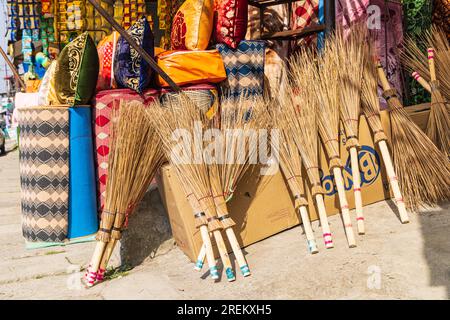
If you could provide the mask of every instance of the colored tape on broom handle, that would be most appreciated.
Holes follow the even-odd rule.
[[[299,208],[299,212],[302,220],[303,226],[307,240],[308,245],[308,249],[310,253],[317,253],[318,251],[314,235],[306,206],[300,206]]]
[[[428,51],[428,58],[430,73],[430,79],[431,81],[435,81],[436,79],[436,73],[434,57],[434,53],[435,53],[433,48],[428,48],[427,53]]]
[[[378,143],[381,153],[385,167],[394,196],[399,212],[400,218],[402,223],[409,223],[409,218],[403,198],[400,190],[398,181],[392,161],[388,147],[386,141],[383,140]]]
[[[204,243],[202,243],[202,245],[196,261],[195,263],[194,270],[201,271],[203,267],[205,256],[206,258],[206,247]]]
[[[341,168],[337,167],[333,168],[333,170],[336,186],[338,193],[340,204],[343,221],[344,222],[345,230],[349,247],[355,247],[356,243],[354,234],[350,217],[348,203],[346,197]]]
[[[324,202],[324,199],[322,194],[316,194],[315,198],[317,206],[320,222],[322,229],[323,236],[326,248],[333,248],[333,242],[331,232],[328,221],[328,219]]]
[[[216,243],[224,268],[228,281],[232,281],[236,279],[235,278],[230,259],[221,233],[220,230],[214,230],[213,233]]]
[[[349,149],[349,153],[350,151],[351,164],[354,194],[355,208],[357,219],[357,226],[359,234],[364,234],[365,232],[363,208],[361,189],[361,180],[359,167],[358,152],[355,146]]]
[[[181,92],[180,87],[160,68],[152,57],[134,41],[124,28],[118,24],[116,20],[99,4],[97,0],[88,0],[92,5],[104,19],[108,21],[111,25],[142,57],[149,64],[151,68],[163,78],[169,85],[173,91],[177,92]]]
[[[217,270],[216,262],[214,256],[214,254],[212,248],[211,240],[209,234],[208,229],[206,225],[203,225],[199,227],[201,235],[205,248],[206,258],[209,270],[210,270],[211,276],[214,279],[218,279],[219,277]]]
[[[250,271],[245,258],[243,254],[234,232],[232,228],[230,227],[225,230],[227,236],[238,264],[243,275],[246,276],[250,275]]]
[[[431,93],[431,87],[429,83],[422,77],[421,76],[417,71],[413,72],[412,73],[412,77],[426,90]]]
[[[92,258],[88,272],[86,277],[87,283],[85,283],[89,286],[93,285],[96,278],[96,275],[99,268],[106,244],[105,242],[101,241],[97,241],[97,242]]]

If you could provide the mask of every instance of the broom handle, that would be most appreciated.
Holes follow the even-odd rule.
[[[230,259],[221,233],[220,230],[214,230],[213,233],[217,246],[220,255],[224,268],[227,279],[230,282],[235,280],[235,276],[232,267]]]
[[[318,249],[316,243],[309,216],[306,206],[300,206],[299,208],[299,212],[301,217],[304,229],[307,240],[308,248],[309,252],[312,254],[318,253]]]
[[[378,144],[380,149],[383,160],[389,180],[394,196],[399,212],[401,223],[408,223],[409,219],[405,204],[399,187],[398,179],[396,175],[387,144],[385,140],[381,140]]]
[[[90,265],[89,269],[86,275],[86,285],[89,287],[93,286],[96,280],[97,276],[97,272],[99,268],[106,244],[105,242],[101,241],[97,241],[97,242]]]
[[[103,277],[112,254],[117,243],[117,239],[111,239],[107,244],[105,249],[103,255],[97,274],[97,281],[103,281]]]
[[[359,167],[358,152],[356,147],[352,147],[349,151],[350,153],[352,173],[353,185],[355,205],[356,216],[358,233],[363,235],[365,232],[364,220],[363,211],[363,207],[361,189],[361,180]]]
[[[219,279],[218,269],[217,268],[215,259],[214,254],[212,249],[212,245],[210,237],[207,226],[203,225],[199,227],[204,246],[205,246],[205,251],[207,263],[209,268],[212,279],[216,280]]]
[[[332,236],[329,225],[327,216],[326,209],[324,202],[324,199],[322,194],[316,194],[315,198],[317,206],[320,222],[323,234],[323,238],[325,243],[325,247],[328,249],[334,247]]]
[[[435,81],[436,79],[436,71],[434,57],[434,49],[432,48],[428,48],[427,53],[428,51],[428,58],[430,73],[430,77],[431,81]]]
[[[412,73],[413,78],[426,90],[430,93],[431,93],[431,87],[429,83],[422,77],[421,76],[418,72],[417,73],[416,71]]]
[[[383,68],[380,61],[378,59],[376,62],[377,71],[380,82],[384,91],[392,89],[391,88]]]
[[[245,277],[251,275],[248,265],[244,256],[232,227],[230,227],[225,229],[225,231],[234,254],[237,261],[242,274]]]
[[[350,217],[348,203],[346,198],[344,184],[341,169],[342,168],[336,167],[333,170],[333,174],[335,179],[335,183],[337,188],[340,204],[345,230],[349,247],[356,247],[356,243],[354,234]]]
[[[204,261],[206,254],[206,246],[203,242],[199,253],[198,256],[196,263],[195,262],[194,270],[199,271],[201,271],[203,267]]]

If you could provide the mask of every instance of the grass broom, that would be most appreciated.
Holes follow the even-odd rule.
[[[343,165],[340,158],[339,147],[339,88],[338,67],[333,51],[336,44],[335,36],[329,36],[327,45],[321,56],[317,57],[316,67],[311,69],[312,73],[310,77],[309,85],[305,90],[310,90],[316,94],[318,110],[318,122],[319,134],[329,159],[329,167],[334,176],[335,183],[338,193],[342,217],[349,247],[356,247],[356,243],[349,211],[348,203],[346,197],[342,171]]]
[[[397,95],[396,90],[391,88],[387,79],[380,61],[377,61],[377,71],[380,82],[384,91],[383,96],[386,100],[390,109],[390,115],[392,130],[392,148],[395,170],[399,176],[399,182],[406,205],[406,207],[414,211],[424,206],[435,206],[440,201],[444,201],[450,199],[450,164],[447,156],[442,153],[433,143],[423,131],[411,120],[408,114],[404,109]]]
[[[181,182],[192,192],[199,203],[202,210],[199,214],[195,215],[196,226],[200,229],[203,241],[206,245],[207,259],[212,279],[218,279],[219,276],[213,253],[209,232],[214,236],[225,271],[231,269],[231,263],[220,231],[223,227],[217,216],[214,201],[212,197],[208,168],[203,160],[203,131],[205,122],[202,118],[206,115],[199,111],[196,105],[184,94],[180,94],[177,98],[171,99],[162,107],[159,102],[155,102],[155,107],[147,110],[147,116],[158,129],[167,157],[174,168]],[[232,275],[228,271],[227,276]]]
[[[338,29],[336,33],[336,44],[331,51],[338,64],[339,94],[340,92],[340,117],[344,127],[346,136],[346,147],[350,155],[356,216],[358,233],[363,235],[365,232],[362,199],[358,152],[360,145],[358,137],[359,129],[359,120],[361,112],[360,106],[361,98],[361,83],[363,71],[364,55],[362,42],[364,43],[367,33],[367,29],[365,25],[355,25],[345,39],[342,29]]]
[[[111,151],[108,166],[108,175],[105,206],[99,231],[97,235],[97,243],[86,279],[87,286],[92,286],[97,279],[102,280],[104,271],[115,244],[119,240],[125,219],[132,211],[142,198],[146,191],[156,171],[162,163],[163,156],[160,139],[145,117],[144,105],[134,102],[129,103],[121,102],[118,110],[114,109],[111,130]]]
[[[431,107],[426,130],[427,135],[444,154],[448,157],[450,154],[450,118],[448,110],[443,97],[440,91],[440,84],[436,77],[436,69],[434,55],[435,57],[435,52],[433,48],[428,48],[428,58],[430,71],[431,103]],[[450,57],[448,62],[450,63]]]
[[[379,106],[377,73],[375,64],[373,62],[373,53],[372,48],[368,44],[366,47],[366,54],[364,68],[364,75],[362,85],[361,97],[362,99],[362,110],[372,131],[374,138],[374,143],[379,147],[383,160],[384,165],[399,213],[400,219],[402,223],[408,223],[409,219],[408,215],[399,185],[398,180],[392,161],[387,144],[388,139],[383,129],[380,116]]]
[[[287,92],[279,95],[279,104],[288,111],[285,112],[291,115],[291,119],[288,123],[298,150],[306,170],[311,187],[311,194],[315,200],[322,230],[325,247],[329,249],[334,247],[332,236],[324,203],[324,191],[321,184],[319,169],[318,150],[318,102],[314,90],[311,90],[313,85],[310,80],[311,73],[312,75],[316,67],[315,63],[311,58],[314,52],[306,51],[301,51],[289,60],[290,69],[290,79],[286,88]]]
[[[430,93],[431,93],[431,87],[429,83],[421,76],[419,72],[415,71],[410,75],[422,86],[422,87]]]
[[[277,95],[280,99],[277,107],[275,107],[272,117],[273,126],[280,131],[281,140],[279,150],[280,164],[281,170],[287,182],[292,195],[294,199],[295,208],[299,210],[300,215],[307,241],[308,249],[311,254],[319,253],[307,209],[308,203],[304,189],[302,174],[302,162],[300,154],[295,142],[296,138],[294,131],[292,127],[296,128],[291,122],[295,121],[295,114],[291,104],[285,102],[291,97],[288,90],[283,90]]]

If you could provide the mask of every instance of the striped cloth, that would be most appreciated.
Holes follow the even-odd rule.
[[[237,97],[243,94],[254,95],[262,95],[264,90],[264,76],[265,48],[266,46],[264,41],[250,40],[244,40],[239,43],[238,48],[234,49],[224,44],[217,44],[216,46],[222,57],[225,67],[227,78],[220,86],[223,95]]]
[[[19,155],[20,165],[22,220],[23,235],[28,242],[62,242],[67,238],[68,222],[69,174],[69,114],[67,108],[48,107],[50,108],[28,108],[20,109],[19,116],[20,138],[20,151]]]

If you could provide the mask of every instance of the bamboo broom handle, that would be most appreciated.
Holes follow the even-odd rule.
[[[206,254],[206,247],[205,243],[202,243],[201,249],[198,255],[198,257],[194,267],[194,270],[199,271],[201,271],[203,267],[204,261]]]
[[[100,282],[104,280],[104,275],[106,271],[107,267],[115,247],[117,243],[117,239],[111,239],[107,244],[103,254],[102,258],[97,274],[97,279],[96,277],[97,282]]]
[[[96,280],[97,276],[97,272],[99,268],[106,244],[105,242],[101,241],[97,241],[97,242],[93,255],[88,272],[87,273],[85,278],[87,287],[92,287],[94,284]]]
[[[322,194],[316,194],[315,198],[317,206],[320,221],[322,229],[324,242],[325,242],[325,246],[328,250],[329,249],[334,247],[332,236],[329,225],[323,196]]]
[[[231,282],[235,280],[235,276],[232,267],[230,259],[221,233],[220,230],[214,230],[213,233],[217,246],[220,255],[224,268],[226,276],[228,281]]]
[[[378,144],[380,149],[383,160],[389,180],[394,196],[399,212],[401,222],[405,224],[409,222],[409,219],[405,204],[399,187],[398,179],[396,175],[387,144],[385,140],[381,140]]]
[[[355,202],[355,207],[357,224],[358,234],[365,234],[364,218],[363,213],[363,207],[361,189],[361,180],[359,167],[358,152],[356,146],[349,149],[351,161],[352,174],[353,182],[353,186]]]
[[[343,220],[346,234],[349,247],[351,248],[356,247],[356,243],[354,234],[350,217],[348,203],[346,198],[344,184],[342,175],[341,168],[337,167],[333,167],[333,173],[338,193]]]
[[[199,227],[204,246],[205,246],[205,251],[207,263],[209,267],[211,278],[215,280],[219,279],[218,269],[217,268],[215,259],[214,254],[212,249],[212,245],[207,226],[203,225]]]
[[[302,220],[308,245],[308,249],[311,254],[315,254],[319,252],[316,243],[309,216],[306,206],[300,206],[299,208],[299,212]]]
[[[416,71],[412,73],[413,78],[426,90],[430,93],[431,93],[431,87],[429,83],[422,77],[421,76],[418,72],[417,73]]]
[[[240,269],[243,276],[246,277],[251,275],[251,273],[245,258],[243,254],[234,232],[232,228],[230,227],[231,228],[226,228],[225,231],[231,246],[236,259],[238,263]]]
[[[428,48],[428,58],[430,73],[430,79],[431,81],[435,81],[436,79],[436,71],[434,57],[434,49],[432,48]]]
[[[391,88],[383,68],[380,61],[378,59],[376,62],[377,71],[380,82],[384,91],[392,89]]]

